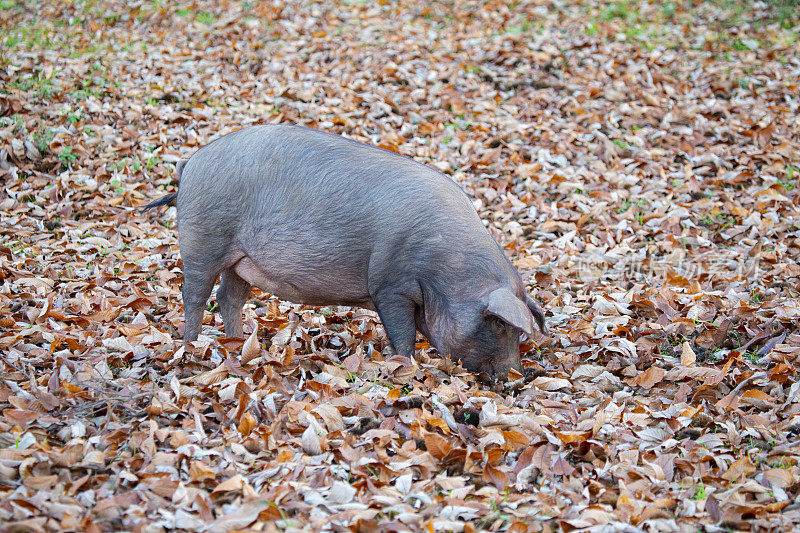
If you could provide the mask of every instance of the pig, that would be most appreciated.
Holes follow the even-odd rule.
[[[530,336],[536,327],[546,335],[545,314],[527,293],[519,273],[487,230],[469,198],[456,183],[443,174],[408,157],[319,130],[290,125],[261,125],[248,127],[217,138],[177,164],[179,180],[178,191],[153,202],[143,209],[176,203],[180,254],[183,262],[184,344],[198,339],[207,302],[218,276],[222,277],[216,297],[227,337],[243,337],[242,310],[253,285],[283,300],[315,306],[339,305],[364,307],[378,313],[395,354],[413,358],[418,329],[442,355],[450,355],[471,372],[506,377],[510,369],[521,370],[519,344],[521,331]]]

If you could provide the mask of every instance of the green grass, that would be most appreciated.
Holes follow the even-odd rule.
[[[702,484],[694,486],[694,492],[692,496],[692,500],[702,500],[706,499],[708,495],[706,489],[706,487]]]
[[[197,21],[205,25],[211,25],[214,21],[215,17],[213,13],[199,11],[194,14]],[[192,11],[186,8],[180,8],[175,11],[175,15],[181,17],[187,17],[191,15]]]
[[[78,155],[73,151],[72,147],[66,147],[58,153],[58,158],[61,163],[62,167],[66,169],[72,167],[70,166],[77,161]]]
[[[197,21],[203,24],[207,25],[211,25],[214,21],[214,15],[210,13],[204,12],[197,12]]]
[[[67,121],[73,124],[81,120],[81,113],[80,109],[75,111],[71,111],[66,114]]]
[[[631,21],[638,19],[638,10],[632,10],[630,5],[626,2],[618,2],[601,10],[601,16],[604,21],[611,21],[617,19],[621,19]]]
[[[19,89],[23,91],[34,90],[40,95],[50,96],[55,92],[56,88],[53,84],[52,80],[42,77],[41,73],[29,76],[20,80],[8,83],[8,86]]]
[[[773,20],[777,22],[785,29],[789,29],[800,20],[800,4],[795,0],[767,0],[767,4],[774,10]]]
[[[793,46],[800,38],[797,31],[783,32],[772,32],[771,43],[761,42],[755,39],[740,38],[737,27],[747,24],[757,31],[774,22],[779,22],[784,29],[791,30],[800,23],[800,2],[796,0],[766,0],[769,14],[765,17],[759,12],[753,12],[757,7],[755,0],[709,0],[698,3],[677,2],[677,0],[669,0],[657,9],[645,9],[646,4],[639,0],[618,0],[613,2],[601,3],[595,12],[595,18],[587,23],[583,31],[589,37],[598,35],[603,24],[611,24],[615,31],[608,39],[617,39],[617,34],[625,35],[627,41],[640,43],[643,49],[651,50],[659,46],[670,48],[686,44],[692,36],[676,32],[674,24],[693,26],[698,18],[703,18],[702,12],[714,5],[718,6],[714,21],[709,28],[714,30],[697,44],[697,49],[724,47],[722,52],[732,49],[739,51],[757,51],[763,48]]]
[[[740,51],[748,51],[752,49],[749,45],[744,42],[740,40],[736,40],[732,45],[733,49]]]
[[[622,204],[617,210],[618,213],[623,213],[627,211],[630,207],[634,205],[642,207],[646,207],[648,204],[647,200],[643,199],[632,201],[625,199]]]
[[[630,145],[626,142],[624,140],[618,139],[612,139],[612,142],[621,148],[625,150],[629,150],[630,149]]]
[[[157,155],[152,155],[147,158],[145,165],[147,171],[152,171],[153,168],[159,164],[159,159]]]
[[[756,362],[761,358],[757,353],[756,351],[752,351],[748,350],[743,355],[743,357],[751,362],[755,363]]]
[[[0,127],[5,127],[13,124],[14,126],[12,131],[15,133],[19,133],[22,132],[24,124],[23,123],[22,118],[19,114],[15,114],[10,117],[4,117],[0,118]]]
[[[115,178],[110,181],[110,184],[114,191],[121,195],[125,193],[125,190],[120,180],[116,178]],[[216,309],[216,302],[214,305]]]
[[[790,29],[800,21],[800,4],[795,0],[765,0],[769,10],[770,14],[767,20],[757,21],[752,21],[754,24],[773,23],[778,23],[783,29]],[[728,16],[723,17],[719,22],[723,27],[729,28],[744,23],[751,22],[749,17],[747,11],[753,7],[754,0],[714,0],[714,2],[724,10]]]
[[[111,85],[118,86],[118,82],[109,83],[104,77],[95,77],[90,79],[88,78],[79,80],[77,85],[79,88],[69,92],[69,95],[77,100],[84,100],[90,98],[88,97],[100,98],[108,94],[108,87]]]
[[[55,135],[55,131],[51,129],[44,130],[40,129],[34,135],[34,141],[36,144],[37,148],[42,155],[49,153],[49,145]]]
[[[0,35],[2,38],[2,44],[9,49],[20,47],[29,50],[36,48],[44,48],[49,49],[53,47],[55,43],[50,37],[49,30],[39,25],[29,25],[23,24],[13,28],[0,30]]]

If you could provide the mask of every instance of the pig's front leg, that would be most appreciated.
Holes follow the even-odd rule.
[[[413,359],[416,336],[416,330],[414,316],[416,304],[406,296],[390,291],[381,291],[372,296],[373,302],[396,354]]]

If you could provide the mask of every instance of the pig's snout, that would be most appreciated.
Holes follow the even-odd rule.
[[[492,380],[507,380],[510,370],[514,369],[518,372],[522,373],[522,365],[518,345],[515,350],[504,353],[497,353],[492,357],[488,357],[482,362],[477,370],[478,373],[486,373]]]
[[[513,369],[521,373],[522,369],[521,361],[518,351],[516,357],[511,356],[501,360],[492,362],[487,370],[487,372],[491,378],[504,380],[508,378],[510,370]]]
[[[478,374],[484,373],[493,379],[506,380],[511,369],[522,372],[522,367],[519,346],[519,332],[513,328],[509,327],[499,334],[483,335],[479,342],[471,342],[463,344],[457,349],[449,352],[454,355],[453,359],[460,360],[465,369]]]

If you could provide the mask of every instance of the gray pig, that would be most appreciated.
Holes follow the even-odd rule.
[[[535,321],[541,333],[547,333],[543,312],[527,293],[519,274],[484,226],[470,200],[453,180],[429,167],[401,155],[318,130],[286,125],[265,125],[246,128],[218,138],[178,164],[179,190],[147,205],[145,209],[177,202],[180,253],[183,261],[184,343],[196,340],[201,328],[203,313],[217,277],[221,275],[217,298],[227,337],[242,337],[242,309],[253,285],[284,300],[311,305],[349,305],[377,311],[396,354],[413,357],[417,329],[444,355],[449,354],[470,371],[505,377],[511,368],[521,370],[519,347],[520,330],[531,336]]]

